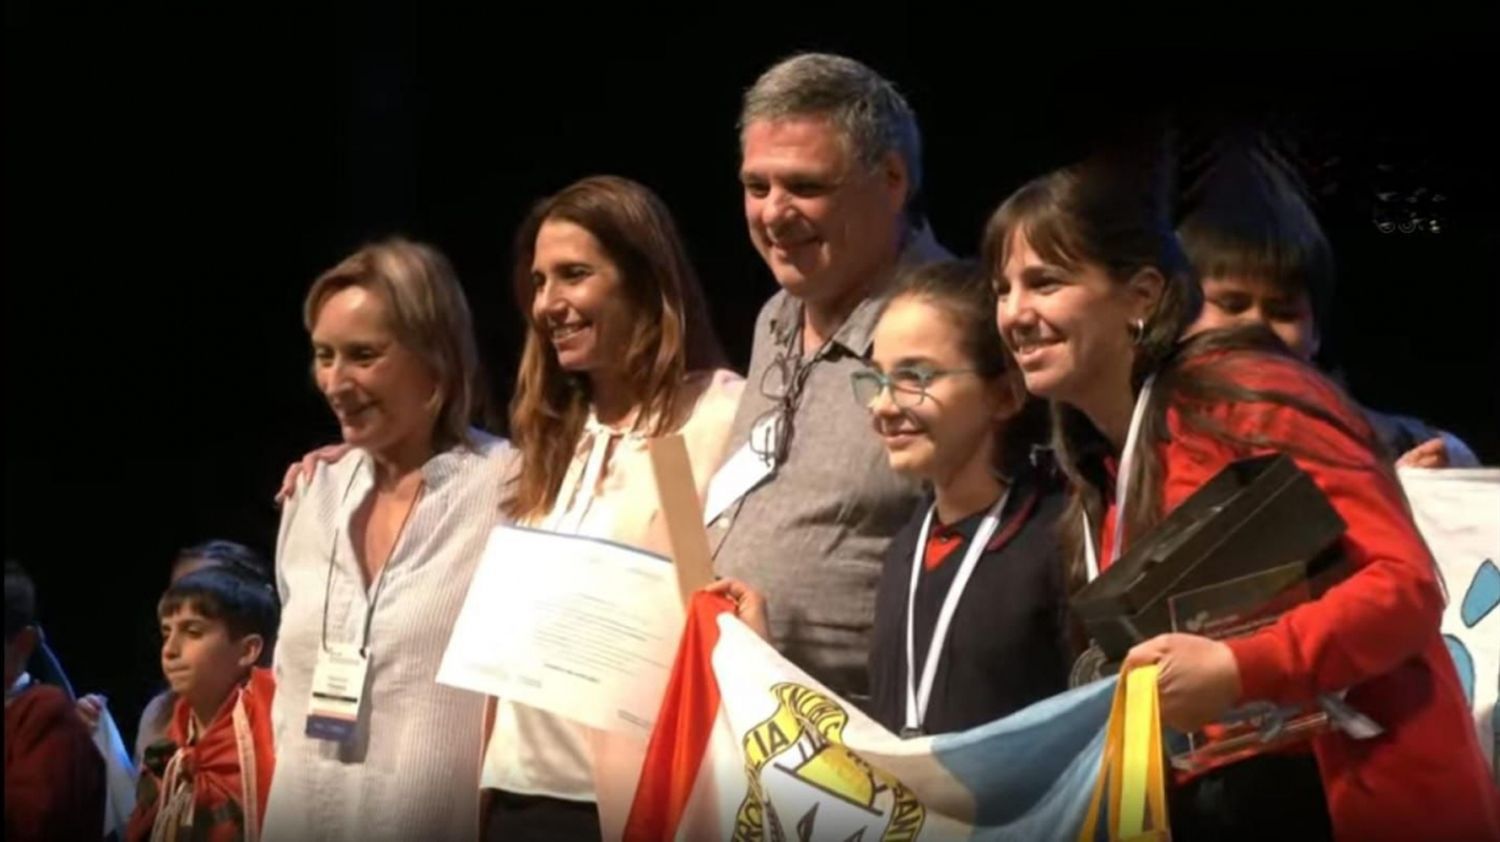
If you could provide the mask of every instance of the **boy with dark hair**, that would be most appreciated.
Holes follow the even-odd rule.
[[[1259,323],[1270,330],[1297,356],[1314,363],[1332,309],[1336,274],[1332,249],[1291,170],[1258,134],[1230,133],[1219,144],[1216,163],[1187,191],[1186,212],[1177,230],[1184,249],[1204,288],[1204,306],[1194,329],[1203,330]],[[1363,408],[1365,417],[1398,465],[1428,468],[1478,466],[1478,459],[1464,442],[1417,419]]]
[[[269,588],[274,589],[274,581],[267,563],[254,549],[233,541],[214,539],[185,548],[178,552],[170,568],[169,585],[194,572],[209,567],[223,566],[253,581],[263,582]],[[144,758],[145,748],[165,737],[177,696],[167,687],[147,701],[138,724],[132,758],[132,768],[139,765]],[[102,716],[107,713],[107,697],[94,692],[78,699],[78,712],[91,732],[98,727]],[[268,644],[263,651],[259,666],[270,666],[272,649]]]
[[[141,769],[138,799],[126,836],[127,840],[182,837],[210,840],[257,839],[274,765],[270,713],[275,684],[269,670],[256,666],[273,645],[279,618],[279,605],[270,585],[229,567],[215,566],[194,571],[171,584],[157,606],[163,639],[162,670],[176,698],[166,737],[147,748]]]
[[[4,573],[5,606],[4,639],[5,722],[4,813],[5,840],[99,840],[103,833],[105,797],[103,760],[91,741],[88,731],[75,714],[72,700],[59,688],[34,682],[25,668],[41,638],[36,623],[35,585],[18,564],[6,561]]]

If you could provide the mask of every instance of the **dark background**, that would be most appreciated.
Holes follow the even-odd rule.
[[[287,461],[338,434],[311,385],[299,304],[310,279],[367,239],[397,231],[433,242],[453,258],[470,297],[498,396],[508,396],[520,325],[507,283],[509,236],[529,202],[581,176],[608,171],[645,181],[675,210],[734,362],[744,367],[754,312],[775,286],[747,242],[736,179],[738,95],[767,64],[800,48],[848,52],[898,81],[924,124],[929,211],[941,239],[958,253],[973,253],[985,215],[1023,180],[1074,158],[1114,127],[1165,107],[1186,127],[1247,117],[1277,128],[1297,152],[1341,264],[1332,347],[1364,403],[1420,416],[1467,439],[1488,463],[1499,461],[1496,316],[1493,98],[1490,23],[1389,20],[1377,35],[1240,13],[1193,30],[1140,20],[1090,20],[1098,34],[1080,34],[1081,8],[1036,21],[918,7],[897,13],[738,6],[661,21],[557,6],[499,17],[367,6],[354,11],[232,13],[8,2],[4,35],[5,555],[26,563],[39,584],[43,623],[80,691],[105,691],[128,739],[144,700],[158,685],[154,606],[176,548],[219,536],[271,551],[278,517],[271,499]]]

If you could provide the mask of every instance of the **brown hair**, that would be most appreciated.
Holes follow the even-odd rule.
[[[1177,229],[1187,256],[1201,278],[1241,277],[1264,282],[1285,294],[1307,293],[1318,334],[1327,333],[1336,275],[1333,251],[1290,165],[1261,134],[1232,134],[1217,143],[1213,164],[1185,192],[1186,213]]]
[[[1137,391],[1148,375],[1158,374],[1136,451],[1137,470],[1129,480],[1130,511],[1123,512],[1126,539],[1147,533],[1162,517],[1161,495],[1165,471],[1156,447],[1168,438],[1166,411],[1169,404],[1181,408],[1184,423],[1236,448],[1266,447],[1295,452],[1294,445],[1260,436],[1237,436],[1207,415],[1210,407],[1228,402],[1262,401],[1289,407],[1330,424],[1379,453],[1367,428],[1345,421],[1359,416],[1337,389],[1294,358],[1263,328],[1208,332],[1184,344],[1179,339],[1201,308],[1202,292],[1173,233],[1160,184],[1104,158],[1049,174],[1025,185],[1002,204],[987,224],[983,244],[985,266],[999,274],[1019,234],[1040,257],[1073,270],[1086,263],[1102,267],[1113,281],[1124,284],[1142,269],[1156,269],[1165,280],[1161,298],[1138,339],[1130,387]],[[1102,522],[1108,477],[1103,461],[1114,449],[1082,411],[1056,401],[1052,402],[1054,451],[1071,487],[1069,505],[1059,521],[1070,590],[1084,584],[1084,537],[1080,514],[1086,512],[1096,529]],[[1304,369],[1310,379],[1323,382],[1339,404],[1332,411],[1295,395],[1239,385],[1226,366],[1187,363],[1227,351],[1257,352],[1280,357]],[[1310,458],[1327,460],[1323,454],[1299,453]]]
[[[526,316],[528,330],[510,410],[512,440],[523,456],[516,491],[505,504],[506,513],[519,519],[540,515],[553,506],[588,415],[591,399],[588,378],[563,371],[546,335],[532,314],[534,287],[532,272],[537,234],[546,220],[573,222],[591,233],[619,268],[623,289],[635,316],[630,340],[619,356],[630,393],[641,409],[638,421],[647,435],[660,435],[677,428],[685,418],[684,379],[687,373],[722,366],[723,354],[709,320],[700,285],[667,207],[652,191],[636,182],[613,175],[585,178],[536,203],[515,234],[513,282],[518,307]]]
[[[920,265],[904,270],[897,275],[882,305],[882,312],[898,299],[909,298],[925,302],[942,311],[958,330],[960,348],[978,374],[986,381],[1002,383],[1006,390],[1018,398],[1014,411],[996,430],[995,468],[1011,477],[1030,459],[1033,446],[1045,443],[1048,427],[1045,402],[1033,398],[1026,391],[1020,371],[1000,336],[994,316],[996,307],[994,288],[978,262],[970,260],[943,260]]]
[[[489,398],[478,356],[469,305],[450,262],[433,247],[395,236],[363,247],[315,279],[304,301],[304,325],[310,333],[327,298],[344,289],[356,286],[380,295],[387,304],[390,327],[400,341],[423,361],[439,384],[434,397],[435,421],[432,446],[440,452],[459,444],[470,445],[469,425],[488,411]]]

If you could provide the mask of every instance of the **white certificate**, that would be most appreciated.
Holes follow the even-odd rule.
[[[549,711],[603,730],[633,732],[645,740],[650,735],[669,676],[684,620],[674,567],[666,558],[608,541],[500,525],[491,534],[467,594],[437,676],[439,683],[488,694]]]

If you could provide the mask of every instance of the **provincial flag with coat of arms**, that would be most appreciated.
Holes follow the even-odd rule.
[[[648,750],[623,836],[635,842],[650,840],[1037,840],[1078,838],[1096,788],[1116,681],[1105,679],[1048,699],[1000,720],[962,733],[902,740],[798,669],[734,617],[728,599],[703,593],[694,598],[670,684]]]

